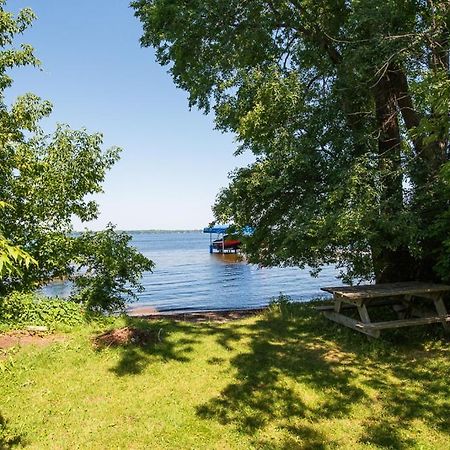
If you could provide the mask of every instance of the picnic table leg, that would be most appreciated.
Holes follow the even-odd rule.
[[[444,302],[441,295],[437,295],[433,300],[434,300],[434,304],[439,317],[442,318],[442,324],[446,332],[450,332],[450,325],[446,320],[448,313]]]
[[[367,309],[366,305],[362,304],[357,306],[358,311],[362,322],[365,323],[371,323],[371,322]]]
[[[381,331],[377,330],[367,330],[359,326],[361,323],[354,319],[340,313],[343,301],[338,295],[334,295],[334,311],[326,310],[323,311],[324,316],[333,321],[342,325],[344,325],[368,336],[369,337],[379,337]],[[365,309],[365,313],[368,318],[366,307],[364,305],[363,312]],[[362,323],[371,323],[369,318],[367,322]],[[356,306],[359,308],[359,306],[355,305]],[[362,313],[364,316],[364,312]]]
[[[371,322],[366,305],[364,304],[359,304],[361,305],[357,305],[357,308],[362,322],[366,324],[370,324]],[[372,330],[370,335],[368,335],[368,339],[377,338],[381,335],[379,330]]]
[[[342,301],[339,297],[335,296],[334,297],[334,310],[336,313],[340,313],[342,305]]]

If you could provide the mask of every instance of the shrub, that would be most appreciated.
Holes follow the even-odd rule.
[[[97,232],[85,232],[75,240],[75,253],[74,262],[78,269],[72,278],[74,286],[73,300],[82,304],[91,312],[114,312],[125,308],[126,302],[136,298],[136,293],[144,290],[140,282],[143,271],[151,271],[154,266],[153,262],[137,251],[137,249],[129,245],[131,236],[123,232],[117,232],[110,223],[105,230]]]
[[[280,314],[281,317],[285,318],[289,316],[290,311],[293,304],[292,299],[287,295],[280,292],[279,297],[274,297],[269,301],[268,308],[269,312],[274,313]]]

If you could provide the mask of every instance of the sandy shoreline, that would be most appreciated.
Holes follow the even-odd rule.
[[[165,319],[177,321],[203,322],[206,321],[219,321],[224,322],[252,316],[259,314],[267,308],[242,309],[211,311],[169,311],[161,312],[151,307],[141,307],[132,309],[127,312],[127,316],[151,320],[160,320]]]

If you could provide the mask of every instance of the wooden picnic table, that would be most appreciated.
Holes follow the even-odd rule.
[[[352,286],[324,287],[322,290],[333,294],[333,305],[325,306],[319,306],[317,309],[322,311],[327,318],[372,337],[379,337],[380,331],[384,329],[395,328],[441,322],[446,331],[450,330],[450,316],[447,311],[443,298],[446,293],[450,292],[450,286],[446,285],[416,282],[403,282],[398,283]],[[387,305],[392,306],[397,313],[398,320],[393,320],[378,322],[372,322],[370,318],[368,308]],[[435,312],[423,310],[417,307],[413,302],[417,298],[427,299],[434,306]],[[356,320],[342,313],[341,311],[354,308],[358,311],[361,320]]]

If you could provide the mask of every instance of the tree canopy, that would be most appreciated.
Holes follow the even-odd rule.
[[[125,283],[131,283],[131,287],[139,288],[139,278],[143,270],[150,270],[154,264],[127,244],[131,238],[124,234],[116,233],[113,226],[100,233],[73,234],[71,220],[75,215],[85,222],[98,217],[98,205],[89,197],[93,194],[102,192],[102,183],[107,172],[119,158],[120,149],[115,147],[104,150],[102,146],[102,134],[90,133],[86,129],[74,130],[66,125],[58,125],[53,133],[46,134],[39,122],[50,115],[52,110],[52,104],[31,93],[24,94],[11,105],[5,103],[5,91],[13,82],[8,69],[29,65],[36,66],[40,64],[34,55],[32,46],[25,44],[16,47],[20,36],[32,23],[35,17],[32,11],[26,7],[15,16],[4,9],[5,1],[0,0],[0,295],[15,289],[32,290],[56,277],[75,277],[78,288],[76,298],[92,308],[107,309],[123,305],[125,297],[135,292],[125,288]],[[93,298],[83,292],[89,287],[99,295]],[[112,258],[115,253],[121,260],[115,264]]]
[[[239,226],[251,225],[256,231],[245,247],[250,260],[265,265],[286,265],[319,267],[325,263],[337,264],[346,280],[374,277],[378,282],[410,280],[448,280],[450,276],[449,147],[449,111],[450,95],[449,50],[450,6],[448,0],[390,0],[379,2],[368,0],[340,1],[331,0],[219,1],[136,0],[131,4],[143,26],[142,46],[155,46],[158,61],[167,67],[177,86],[188,91],[190,105],[214,113],[218,130],[235,132],[240,145],[236,152],[251,151],[255,156],[255,163],[232,172],[230,185],[219,194],[214,209],[217,219],[233,221]]]

